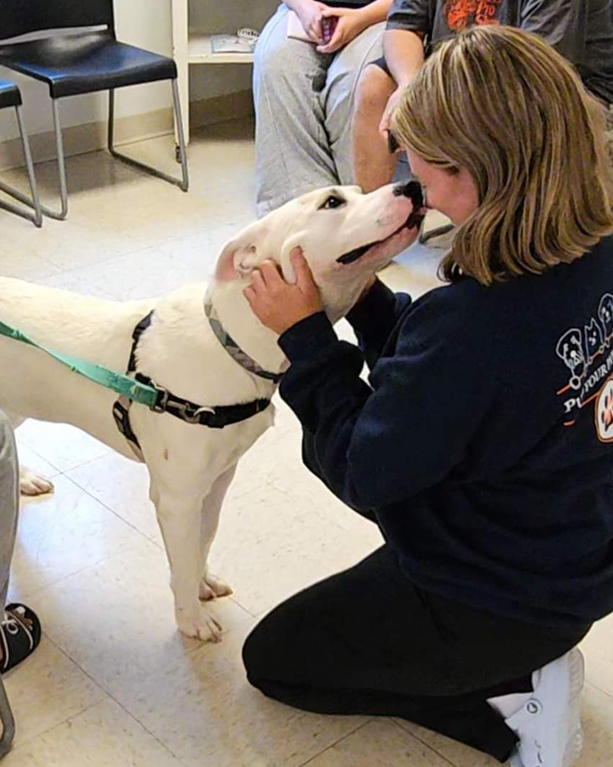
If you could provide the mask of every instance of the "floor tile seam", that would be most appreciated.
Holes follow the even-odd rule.
[[[117,697],[100,682],[75,659],[55,641],[52,639],[43,631],[44,635],[51,644],[86,676],[98,690],[100,690],[106,697],[87,706],[80,711],[67,717],[61,722],[35,737],[40,737],[68,721],[81,715],[86,711],[105,702],[108,698],[118,705],[129,717],[143,728],[157,742],[176,759],[183,763],[175,753],[166,745],[161,741],[135,716],[117,699]]]
[[[18,741],[10,753],[13,754],[29,747],[37,741],[46,737],[53,733],[57,729],[63,726],[72,719],[80,716],[93,708],[100,705],[106,701],[103,697],[102,699],[88,705],[76,713],[71,714],[61,721],[41,732],[28,738],[22,742]],[[19,723],[17,720],[16,725],[16,733]]]
[[[359,724],[353,729],[339,737],[332,743],[327,746],[317,753],[308,758],[305,762],[300,763],[297,767],[305,767],[328,751],[332,749],[347,738],[352,736],[376,719],[375,717],[369,717],[366,721]]]
[[[414,733],[409,731],[401,722],[398,717],[389,717],[389,719],[393,724],[405,734],[410,736],[413,739],[430,750],[452,767],[465,767],[463,765],[450,759],[445,755],[434,747],[425,739]],[[411,722],[407,720],[407,724],[411,724]]]
[[[159,542],[142,531],[132,523],[125,519],[115,510],[102,500],[94,495],[73,478],[68,475],[67,471],[63,476],[80,490],[106,509],[127,526],[134,530],[148,542],[153,543],[159,550],[163,550],[164,548]],[[111,557],[105,557],[101,562],[111,558],[116,555],[111,555]],[[98,459],[92,459],[92,461]],[[68,471],[73,471],[72,469]]]

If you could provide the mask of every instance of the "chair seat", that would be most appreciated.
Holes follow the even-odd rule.
[[[5,80],[0,80],[0,109],[20,106],[22,102],[19,88],[16,84]]]
[[[45,82],[49,85],[51,98],[58,98],[156,81],[177,78],[176,64],[172,59],[129,45],[117,42],[108,30],[98,32],[57,36],[35,41],[0,46],[0,64],[19,72]]]

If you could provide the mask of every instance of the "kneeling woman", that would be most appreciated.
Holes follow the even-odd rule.
[[[521,767],[569,767],[580,749],[579,699],[583,678],[583,659],[576,646],[594,622],[613,611],[613,201],[602,111],[567,62],[543,41],[517,30],[493,27],[471,29],[439,47],[407,90],[391,124],[426,192],[428,204],[449,216],[460,229],[441,269],[448,283],[412,303],[408,295],[394,295],[377,280],[350,314],[361,348],[338,340],[321,308],[316,288],[304,260],[296,259],[297,285],[287,285],[271,264],[257,273],[245,294],[258,318],[281,335],[278,342],[292,363],[280,391],[304,426],[304,461],[338,498],[379,525],[386,543],[361,563],[294,596],[265,617],[245,642],[244,658],[249,680],[269,696],[304,709],[326,713],[398,716],[420,724]],[[359,378],[364,358],[371,368],[370,386]]]

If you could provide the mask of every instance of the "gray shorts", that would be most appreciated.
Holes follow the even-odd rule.
[[[386,73],[389,77],[393,79],[393,77],[388,67],[385,58],[383,56],[375,60],[370,63],[369,66],[377,66]]]

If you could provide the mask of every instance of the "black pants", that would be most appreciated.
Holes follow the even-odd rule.
[[[249,681],[266,695],[299,708],[320,713],[398,716],[480,749],[504,763],[518,740],[498,713],[485,700],[506,693],[531,691],[531,672],[569,651],[589,630],[573,631],[538,626],[495,616],[424,592],[410,583],[401,571],[396,557],[389,546],[383,546],[354,567],[307,588],[278,606],[256,626],[244,644],[243,657]]]

